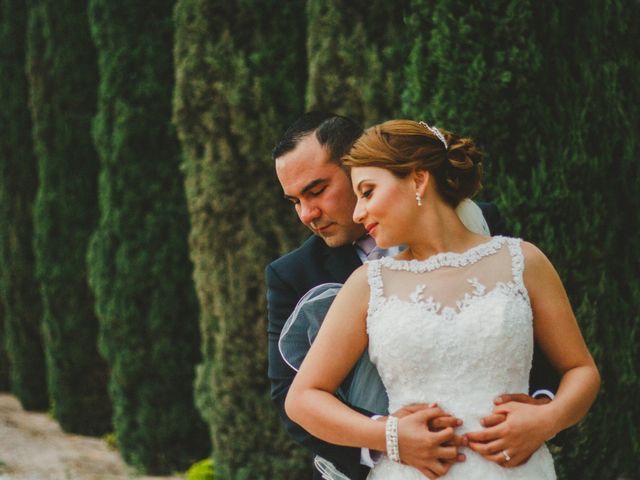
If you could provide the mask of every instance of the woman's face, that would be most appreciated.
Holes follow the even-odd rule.
[[[368,233],[376,240],[376,244],[383,249],[405,243],[407,238],[415,224],[417,210],[416,195],[416,184],[411,174],[403,179],[397,177],[384,168],[374,167],[353,167],[351,171],[352,185],[357,197],[357,201],[353,216],[355,222],[363,224]]]

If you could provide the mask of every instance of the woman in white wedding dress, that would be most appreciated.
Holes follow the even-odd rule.
[[[403,244],[408,247],[395,257],[370,261],[354,272],[338,294],[289,392],[286,403],[287,414],[313,435],[335,444],[369,448],[385,453],[367,478],[378,480],[422,479],[443,476],[454,479],[555,479],[552,459],[543,441],[579,421],[590,408],[599,387],[599,374],[585,344],[558,275],[546,257],[532,244],[506,237],[487,237],[468,230],[455,213],[456,206],[479,190],[481,171],[480,155],[471,141],[412,120],[394,120],[371,128],[359,139],[343,162],[351,168],[352,183],[358,199],[354,216],[382,248]],[[464,447],[452,446],[453,438],[464,439],[465,433],[483,430],[480,420],[493,410],[493,399],[503,392],[527,392],[534,338],[563,377],[554,400],[546,405],[505,404],[499,412],[516,421],[535,421],[537,426],[525,443],[513,439],[505,427],[499,437],[487,443],[463,442]],[[366,348],[382,379],[389,397],[389,412],[411,404],[431,404],[429,409],[398,419],[391,416],[379,422],[350,409],[332,395]],[[430,430],[428,420],[442,409],[462,420],[458,429]],[[423,449],[431,454],[419,463],[408,449],[418,437],[423,440]],[[456,463],[462,452],[467,459]],[[402,463],[411,456],[411,466]]]

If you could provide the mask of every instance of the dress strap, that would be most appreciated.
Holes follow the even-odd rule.
[[[381,272],[381,266],[382,264],[381,259],[364,262],[367,266],[367,276],[370,289],[370,296],[368,310],[368,317],[371,317],[375,311],[384,294],[384,290]]]
[[[512,264],[512,272],[513,280],[518,290],[522,292],[528,300],[528,293],[524,283],[523,277],[525,265],[524,256],[522,252],[522,240],[518,238],[508,238],[508,246],[511,254]]]

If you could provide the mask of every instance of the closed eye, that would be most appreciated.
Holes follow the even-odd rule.
[[[361,193],[362,198],[369,198],[371,195],[373,191],[373,188],[369,188],[371,189],[366,190]]]
[[[309,194],[316,197],[323,193],[326,190],[327,186],[326,185],[314,191],[309,191]]]

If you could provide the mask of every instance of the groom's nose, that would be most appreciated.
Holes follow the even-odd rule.
[[[301,202],[300,204],[299,217],[303,224],[308,224],[314,220],[315,220],[321,216],[321,210],[314,204],[307,202]]]

